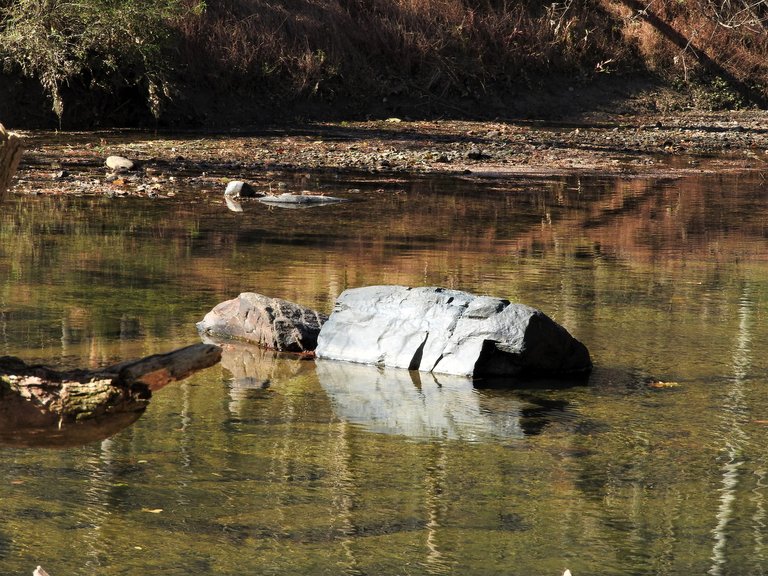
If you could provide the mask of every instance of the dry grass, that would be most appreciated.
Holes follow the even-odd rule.
[[[475,95],[551,72],[590,75],[607,64],[620,65],[630,57],[614,27],[605,25],[610,15],[588,0],[551,4],[499,1],[473,2],[466,0],[221,0],[210,3],[203,18],[185,20],[179,25],[185,39],[183,60],[192,76],[238,83],[289,83],[295,96],[317,96],[330,99],[341,93],[359,92],[374,96],[423,95],[439,98]]]
[[[192,77],[228,87],[245,88],[262,87],[282,102],[306,99],[327,103],[357,99],[371,101],[390,98],[414,101],[451,102],[463,99],[477,102],[515,87],[538,88],[553,76],[568,77],[573,81],[588,81],[598,74],[650,72],[691,92],[703,87],[707,98],[697,103],[704,107],[730,106],[745,99],[745,90],[732,92],[732,83],[765,91],[768,84],[768,35],[760,11],[768,13],[766,6],[751,0],[731,0],[719,3],[717,13],[707,0],[682,3],[676,0],[658,0],[642,3],[684,40],[682,46],[638,13],[637,4],[626,0],[565,0],[557,3],[504,0],[213,0],[202,18],[181,21],[185,65]],[[707,57],[718,66],[701,65]]]
[[[543,90],[559,86],[561,100],[568,101],[567,87],[599,78],[649,74],[688,93],[690,103],[701,108],[731,107],[768,98],[768,0],[563,0],[555,2],[528,0],[207,0],[182,0],[191,8],[172,22],[176,43],[164,71],[172,71],[168,79],[178,88],[169,107],[161,107],[165,86],[148,74],[139,88],[148,83],[151,109],[167,113],[168,122],[184,123],[196,115],[187,110],[208,110],[217,103],[230,114],[230,123],[256,106],[266,111],[300,109],[307,104],[344,113],[347,109],[368,110],[384,101],[391,112],[399,106],[433,115],[450,110],[480,114],[487,103],[508,104],[521,96],[535,103]],[[114,123],[147,105],[139,89],[109,92],[111,84],[97,77],[91,66],[80,77],[66,80],[70,103],[84,102],[80,116],[94,110],[116,110],[105,122]],[[132,68],[117,56],[114,68],[120,74]],[[94,86],[103,86],[99,101],[91,103]],[[10,0],[0,0],[0,9],[14,5]]]
[[[727,107],[750,101],[764,105],[768,95],[768,3],[764,0],[726,0],[715,3],[705,0],[695,0],[683,3],[672,0],[659,0],[643,4],[678,36],[677,42],[671,40],[670,36],[648,22],[639,11],[627,6],[633,2],[602,0],[615,16],[621,20],[625,40],[637,47],[639,56],[649,69],[670,81],[687,86],[700,93],[704,90],[705,96],[699,107]]]

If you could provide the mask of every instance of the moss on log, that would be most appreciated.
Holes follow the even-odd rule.
[[[23,446],[41,445],[52,446],[66,446],[108,437],[137,420],[146,409],[153,391],[172,381],[180,380],[198,371],[218,363],[221,356],[221,348],[207,344],[197,344],[174,351],[126,362],[95,371],[80,370],[60,371],[37,365],[28,365],[16,357],[0,357],[0,444]]]

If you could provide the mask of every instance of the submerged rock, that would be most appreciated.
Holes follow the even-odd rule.
[[[255,293],[246,292],[233,299],[219,304],[212,309],[197,326],[199,333],[217,338],[237,340],[252,343],[265,348],[281,351],[298,352],[312,351],[316,348],[318,335],[322,324],[327,320],[327,316],[285,300],[269,297]]]
[[[279,195],[261,197],[259,201],[267,204],[288,205],[321,205],[337,203],[347,201],[343,198],[311,194],[300,194],[284,193]]]
[[[331,315],[319,334],[316,357],[430,372],[478,377],[527,374],[536,375],[549,375],[585,372],[592,368],[587,348],[541,311],[522,304],[514,304],[502,299],[435,287],[411,288],[400,286],[373,286],[348,290],[341,294]]]

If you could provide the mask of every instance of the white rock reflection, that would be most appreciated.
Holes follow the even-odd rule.
[[[494,399],[494,412],[484,409],[482,393],[475,389],[471,379],[453,376],[426,374],[394,368],[383,369],[350,363],[317,360],[316,369],[320,384],[329,396],[337,416],[373,432],[423,438],[433,437],[472,440],[490,437],[521,438],[525,435],[520,422],[523,404],[511,397],[505,397],[501,403],[498,397]]]

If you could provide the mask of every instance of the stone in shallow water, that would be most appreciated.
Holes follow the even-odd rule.
[[[411,288],[400,286],[373,286],[348,290],[340,295],[333,312],[321,331],[316,352],[317,357],[431,372],[475,377],[513,375],[552,375],[585,372],[592,368],[587,348],[541,311],[521,304],[513,304],[506,300],[435,287]]]
[[[197,326],[199,332],[216,338],[231,339],[252,343],[262,347],[281,351],[298,352],[312,351],[316,348],[318,334],[327,317],[314,311],[285,300],[269,297],[255,293],[246,292],[231,300],[220,303],[211,310]]]
[[[106,166],[112,170],[117,172],[124,171],[128,171],[133,169],[134,165],[133,161],[121,156],[117,156],[113,155],[108,157],[105,162]]]
[[[240,198],[251,198],[261,196],[263,196],[263,193],[259,193],[248,183],[241,181],[230,181],[227,185],[224,194],[227,198],[237,197]]]
[[[344,198],[310,194],[299,194],[285,193],[280,195],[270,196],[264,196],[259,199],[262,202],[267,204],[286,205],[317,206],[338,203],[346,201]]]

